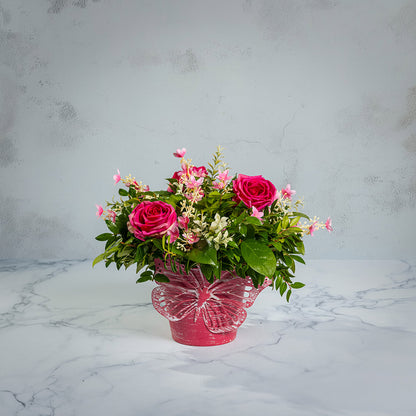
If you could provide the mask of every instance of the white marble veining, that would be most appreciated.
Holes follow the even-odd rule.
[[[296,292],[288,305],[272,289],[263,291],[251,309],[234,342],[218,347],[191,347],[178,344],[171,340],[168,322],[153,309],[149,298],[153,284],[135,285],[134,271],[120,272],[99,266],[92,270],[90,260],[51,262],[0,262],[0,415],[5,416],[174,415],[251,415],[255,414],[295,416],[414,416],[416,412],[416,285],[415,262],[393,261],[311,261],[298,272],[298,278],[308,286]]]

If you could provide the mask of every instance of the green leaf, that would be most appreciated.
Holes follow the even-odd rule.
[[[278,275],[280,276],[276,279],[275,284],[275,289],[277,290],[279,288],[283,281],[283,279],[281,275]]]
[[[164,249],[163,250],[162,240],[159,238],[155,238],[151,240],[155,246],[159,249],[163,251]]]
[[[292,292],[290,291],[292,290],[289,290],[286,295],[286,300],[288,303]]]
[[[145,275],[147,276],[143,276],[143,273],[140,278],[136,281],[136,283],[140,283],[151,280],[151,276]]]
[[[296,246],[300,254],[304,255],[305,254],[305,250],[304,246],[303,241],[298,241],[296,244]]]
[[[255,230],[253,226],[254,225],[248,224],[247,227],[247,238],[251,240],[254,240],[255,236]]]
[[[280,284],[280,290],[279,288],[280,294],[282,297],[285,292],[287,288],[287,286],[286,282],[282,282],[281,286]]]
[[[116,246],[112,246],[107,249],[106,250],[104,254],[107,258],[110,254],[114,253],[119,250],[119,248],[116,244]]]
[[[302,231],[302,229],[298,227],[291,226],[288,230],[285,231],[291,231],[289,232],[293,234],[296,233],[301,233]]]
[[[107,250],[116,240],[117,242],[117,237],[115,236],[112,238],[108,239],[105,246],[105,250]]]
[[[200,267],[201,271],[207,280],[210,281],[212,280],[213,273],[214,269],[211,265],[205,264],[200,264]]]
[[[304,264],[305,264],[305,262],[303,258],[297,255],[291,255],[292,259],[296,260],[296,261],[301,263]]]
[[[124,190],[126,189],[120,188],[118,192],[120,196],[127,196],[129,195],[128,191]]]
[[[247,226],[243,224],[240,224],[239,229],[240,234],[244,237],[246,237],[247,233]]]
[[[311,219],[305,214],[298,212],[294,212],[291,214],[297,217],[301,217],[309,220]]]
[[[299,222],[300,218],[301,217],[297,217],[293,218],[290,222],[290,226],[292,227],[294,226]]]
[[[289,224],[289,219],[286,215],[283,219],[282,224],[282,228],[284,229],[288,228]]]
[[[260,226],[262,224],[260,220],[259,219],[255,217],[249,216],[243,221],[247,224],[250,224]]]
[[[93,268],[95,265],[103,260],[104,260],[105,256],[105,253],[98,255],[93,261],[92,266]]]
[[[281,251],[282,249],[282,244],[279,242],[272,242],[273,246],[277,249],[275,250]]]
[[[221,197],[221,193],[217,191],[214,191],[210,192],[207,196],[208,198],[212,197],[217,198]]]
[[[222,267],[221,263],[218,263],[214,268],[213,273],[216,278],[219,279],[221,278]]]
[[[144,255],[144,251],[142,247],[140,246],[138,246],[136,252],[134,260],[136,262],[140,262],[142,259]]]
[[[110,221],[106,220],[106,223],[109,230],[115,234],[117,234],[119,231],[118,227]]]
[[[301,288],[305,286],[306,285],[300,282],[296,282],[291,285],[292,289],[297,289]]]
[[[142,268],[146,266],[145,265],[141,263],[137,263],[136,270],[136,274],[138,274]]]
[[[218,265],[217,264],[217,253],[214,247],[212,247],[208,245],[207,245],[203,248],[193,248],[188,254],[188,258],[192,261],[202,264],[206,264],[214,266]]]
[[[142,274],[141,272],[141,277],[147,277],[151,278],[153,276],[153,272],[151,270],[148,270],[144,271]]]
[[[252,239],[248,239],[241,243],[241,253],[244,259],[251,268],[262,275],[267,276],[273,276],[276,269],[276,259],[274,255],[272,250],[266,245],[256,240]]]
[[[289,267],[291,267],[291,266],[293,263],[293,261],[290,256],[286,255],[284,255],[284,260],[285,264]]]
[[[154,280],[158,282],[169,282],[168,276],[167,278],[165,275],[159,273],[154,276]]]
[[[98,236],[94,238],[99,241],[104,241],[108,240],[113,237],[114,237],[114,235],[110,233],[105,233],[98,235]]]

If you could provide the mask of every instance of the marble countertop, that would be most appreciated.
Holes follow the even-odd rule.
[[[191,347],[175,343],[171,338],[168,321],[154,310],[150,300],[152,282],[135,286],[135,271],[118,271],[98,265],[93,270],[89,261],[34,262],[0,261],[0,416],[20,415],[53,416],[206,415],[364,416],[414,416],[416,412],[416,262],[392,261],[310,261],[297,272],[297,278],[308,286],[294,293],[289,304],[269,288],[260,294],[232,343],[214,347]]]

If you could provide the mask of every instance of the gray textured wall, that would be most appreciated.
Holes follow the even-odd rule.
[[[323,232],[307,241],[310,258],[407,258],[415,256],[416,150],[416,1],[393,0],[160,1],[116,0],[0,0],[0,190],[0,258],[75,258],[96,256],[101,248],[92,237],[104,231],[102,222],[95,217],[95,203],[102,203],[115,193],[112,176],[117,168],[156,188],[165,187],[164,179],[179,167],[171,154],[175,148],[185,146],[197,164],[204,164],[219,143],[226,147],[226,157],[234,172],[263,175],[280,187],[289,183],[306,200],[306,212],[332,218],[337,232],[330,235]]]

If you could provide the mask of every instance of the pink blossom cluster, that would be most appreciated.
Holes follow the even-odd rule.
[[[180,241],[190,245],[194,244],[199,241],[201,236],[197,228],[189,228],[190,220],[189,211],[183,210],[179,217],[171,204],[159,200],[155,201],[143,200],[133,210],[129,216],[128,229],[135,237],[142,241],[148,237],[162,238],[165,234],[172,245],[181,236]],[[233,199],[236,203],[243,203],[249,210],[251,216],[259,219],[262,224],[264,220],[264,209],[271,206],[275,201],[291,201],[292,197],[296,192],[289,183],[279,192],[271,182],[260,175],[256,176],[251,176],[240,174],[233,180],[229,173],[229,168],[218,172],[211,186],[218,191],[235,193]],[[194,166],[191,162],[184,159],[186,148],[178,148],[173,154],[176,158],[181,158],[181,170],[173,173],[172,179],[175,185],[171,184],[168,188],[169,192],[179,191],[189,202],[190,206],[199,201],[204,197],[203,183],[208,174],[207,169],[203,166]],[[316,217],[307,224],[296,224],[295,227],[300,227],[312,237],[316,230],[324,227],[329,231],[333,231],[331,219],[327,219],[325,223],[318,222]],[[130,176],[123,179],[118,168],[116,173],[113,177],[115,185],[121,181],[128,187],[133,186],[138,192],[149,192],[149,187],[138,183],[135,179]],[[117,217],[116,211],[109,209],[105,211],[101,205],[96,205],[97,209],[96,216],[111,220],[114,224]],[[228,239],[228,235],[223,235],[224,242]],[[218,220],[227,220],[218,216]],[[225,227],[221,232],[226,233]]]
[[[213,183],[213,187],[218,190],[221,190],[225,188],[229,183],[232,178],[233,177],[229,176],[228,177],[229,169],[225,169],[227,170],[221,171],[218,174],[217,181]]]
[[[177,180],[179,184],[182,184],[183,188],[183,195],[189,200],[193,202],[199,202],[204,196],[204,192],[202,186],[204,179],[208,174],[207,169],[203,166],[197,167],[193,166],[186,162],[183,162],[181,166],[183,170],[178,171],[173,174],[172,178]],[[174,192],[169,184],[168,189],[169,192]]]
[[[116,212],[110,209],[108,210],[104,210],[102,206],[97,204],[96,205],[97,211],[96,213],[97,217],[101,217],[102,215],[105,219],[109,219],[114,223],[115,223],[116,217]]]

